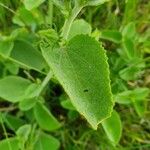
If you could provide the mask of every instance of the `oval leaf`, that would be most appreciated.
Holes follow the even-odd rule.
[[[76,110],[72,104],[70,100],[71,99],[66,99],[68,100],[64,100],[61,102],[61,106],[66,109],[71,110]]]
[[[122,36],[120,32],[115,30],[105,30],[103,31],[102,32],[100,38],[105,39],[111,41],[115,43],[120,43],[122,39]]]
[[[147,110],[147,102],[145,101],[134,101],[133,104],[134,107],[136,112],[137,113],[139,117],[143,117]]]
[[[1,141],[0,142],[0,150],[19,150],[19,147],[17,138],[7,138],[9,139],[5,139]]]
[[[35,144],[34,150],[50,150],[48,149],[53,150],[58,150],[60,146],[60,143],[57,139],[50,135],[45,133],[41,132],[36,143]]]
[[[26,125],[20,127],[17,131],[18,132],[16,132],[19,143],[20,150],[21,149],[23,149],[24,148],[26,143],[29,139],[29,138],[31,131],[31,125],[30,124],[26,124]]]
[[[48,131],[52,131],[58,129],[60,126],[60,124],[56,119],[44,105],[40,103],[37,103],[34,107],[34,114],[37,122],[41,128]]]
[[[146,98],[150,92],[148,88],[137,88],[133,90],[127,90],[123,92],[119,93],[114,96],[114,98],[117,103],[124,104],[129,104],[136,101],[138,101],[136,102],[145,101]]]
[[[123,36],[128,38],[132,40],[134,40],[136,36],[136,27],[134,22],[131,22],[127,24],[124,28],[122,32],[122,34]]]
[[[16,102],[20,101],[24,98],[23,96],[25,91],[31,83],[29,80],[19,77],[15,76],[10,76],[6,77],[0,80],[0,97],[11,102]]]
[[[92,29],[89,23],[88,23],[82,19],[77,19],[79,20],[75,20],[72,25],[68,36],[68,39],[70,39],[77,35],[82,34],[89,34],[87,35],[91,34]]]
[[[19,104],[19,109],[23,111],[27,111],[31,109],[33,106],[34,108],[35,103],[36,105],[37,99],[38,98],[29,98],[31,99],[26,99],[22,100]]]
[[[99,123],[104,119],[110,116],[113,107],[112,96],[110,88],[110,83],[108,66],[107,59],[105,52],[103,48],[97,41],[90,37],[86,35],[78,35],[70,40],[70,41],[66,47],[62,49],[58,47],[47,47],[47,42],[45,45],[41,43],[41,48],[44,56],[57,78],[62,85],[69,96],[72,102],[75,107],[88,121],[95,130]]]
[[[39,51],[36,49],[29,43],[25,41],[23,41],[19,40],[21,41],[16,41],[14,42],[14,46],[11,52],[11,53],[10,57],[14,60],[20,64],[21,64],[30,69],[34,69],[38,71],[43,69],[45,66],[45,61]]]
[[[102,122],[102,125],[104,129],[106,134],[110,140],[114,145],[118,144],[119,141],[122,133],[122,126],[119,114],[115,111],[114,110],[111,117],[107,119]]]
[[[7,58],[10,54],[12,49],[13,49],[14,43],[12,41],[6,40],[7,41],[3,40],[0,40],[0,55],[2,55],[2,56]]]
[[[2,114],[3,118],[3,120],[6,124],[8,128],[14,131],[15,131],[21,126],[25,123],[25,121],[21,119],[17,116],[14,116],[10,114]]]
[[[123,49],[129,60],[130,58],[130,60],[133,59],[136,55],[135,44],[134,43],[131,39],[125,38],[123,40],[122,46],[123,44]]]

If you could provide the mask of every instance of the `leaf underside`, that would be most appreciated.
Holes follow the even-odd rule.
[[[110,116],[112,109],[113,105],[111,92],[110,87],[109,73],[106,54],[104,50],[97,41],[90,37],[86,35],[78,35],[70,40],[66,47],[61,48],[57,45],[48,47],[42,43],[41,48],[43,55],[49,65],[53,71],[58,80],[65,90],[69,96],[73,104],[78,111],[84,116],[94,129],[97,129],[98,124],[103,120]]]

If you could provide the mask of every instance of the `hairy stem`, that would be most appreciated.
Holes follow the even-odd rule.
[[[52,71],[49,71],[47,75],[41,84],[40,88],[38,89],[37,96],[38,97],[41,93],[50,80],[51,79],[53,75]]]
[[[74,20],[77,16],[83,7],[84,6],[77,6],[79,5],[75,6],[70,14],[70,15],[66,20],[64,24],[61,36],[65,39],[69,38],[68,37],[69,32],[72,24]]]
[[[48,12],[49,23],[52,28],[53,20],[53,2],[50,0],[48,2],[49,5]]]

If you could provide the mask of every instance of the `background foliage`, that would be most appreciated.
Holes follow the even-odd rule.
[[[150,150],[150,55],[150,0],[112,0],[101,5],[94,5],[100,2],[97,0],[87,2],[88,6],[83,8],[72,25],[68,38],[69,39],[79,34],[90,35],[98,41],[101,41],[108,57],[110,71],[111,85],[113,96],[115,103],[114,110],[111,117],[100,124],[97,130],[93,130],[84,118],[77,112],[57,80],[53,78],[46,87],[44,81],[49,68],[41,53],[40,45],[41,37],[46,34],[44,31],[52,28],[60,35],[65,20],[71,7],[69,1],[64,2],[57,0],[53,0],[54,6],[51,0],[39,0],[35,1],[31,0],[1,0],[0,3],[0,98],[0,149],[9,150],[48,150],[51,146],[51,150],[63,149],[66,150],[105,150],[109,149],[120,150]],[[57,38],[57,34],[53,33],[48,38],[53,41]],[[52,77],[50,72],[47,77]]]

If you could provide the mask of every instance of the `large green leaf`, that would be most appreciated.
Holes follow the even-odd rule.
[[[41,128],[48,131],[52,131],[58,129],[60,126],[60,124],[56,119],[51,113],[43,104],[39,103],[37,103],[34,107],[34,114],[37,122]]]
[[[122,126],[119,114],[115,111],[114,110],[111,117],[107,119],[102,122],[102,125],[106,133],[106,134],[111,142],[115,145],[118,144],[119,141],[121,137],[122,133]]]
[[[58,150],[60,146],[60,143],[57,139],[50,135],[45,133],[41,132],[36,143],[35,144],[34,150]]]
[[[24,93],[25,91],[31,83],[29,80],[19,77],[15,76],[8,76],[0,80],[0,97],[11,102],[17,102],[22,100],[23,98],[24,100]]]
[[[55,45],[52,49],[52,46],[46,46],[49,44],[43,42],[41,45],[42,52],[47,62],[53,71],[55,75],[69,96],[73,104],[80,113],[87,119],[94,129],[96,129],[99,123],[104,119],[110,116],[112,109],[113,104],[110,86],[109,72],[108,68],[107,59],[105,52],[102,46],[94,39],[86,35],[78,35],[71,39],[66,47],[61,48]]]
[[[9,139],[5,139],[1,141],[0,142],[0,150],[19,150],[19,147],[17,138],[7,138]]]

